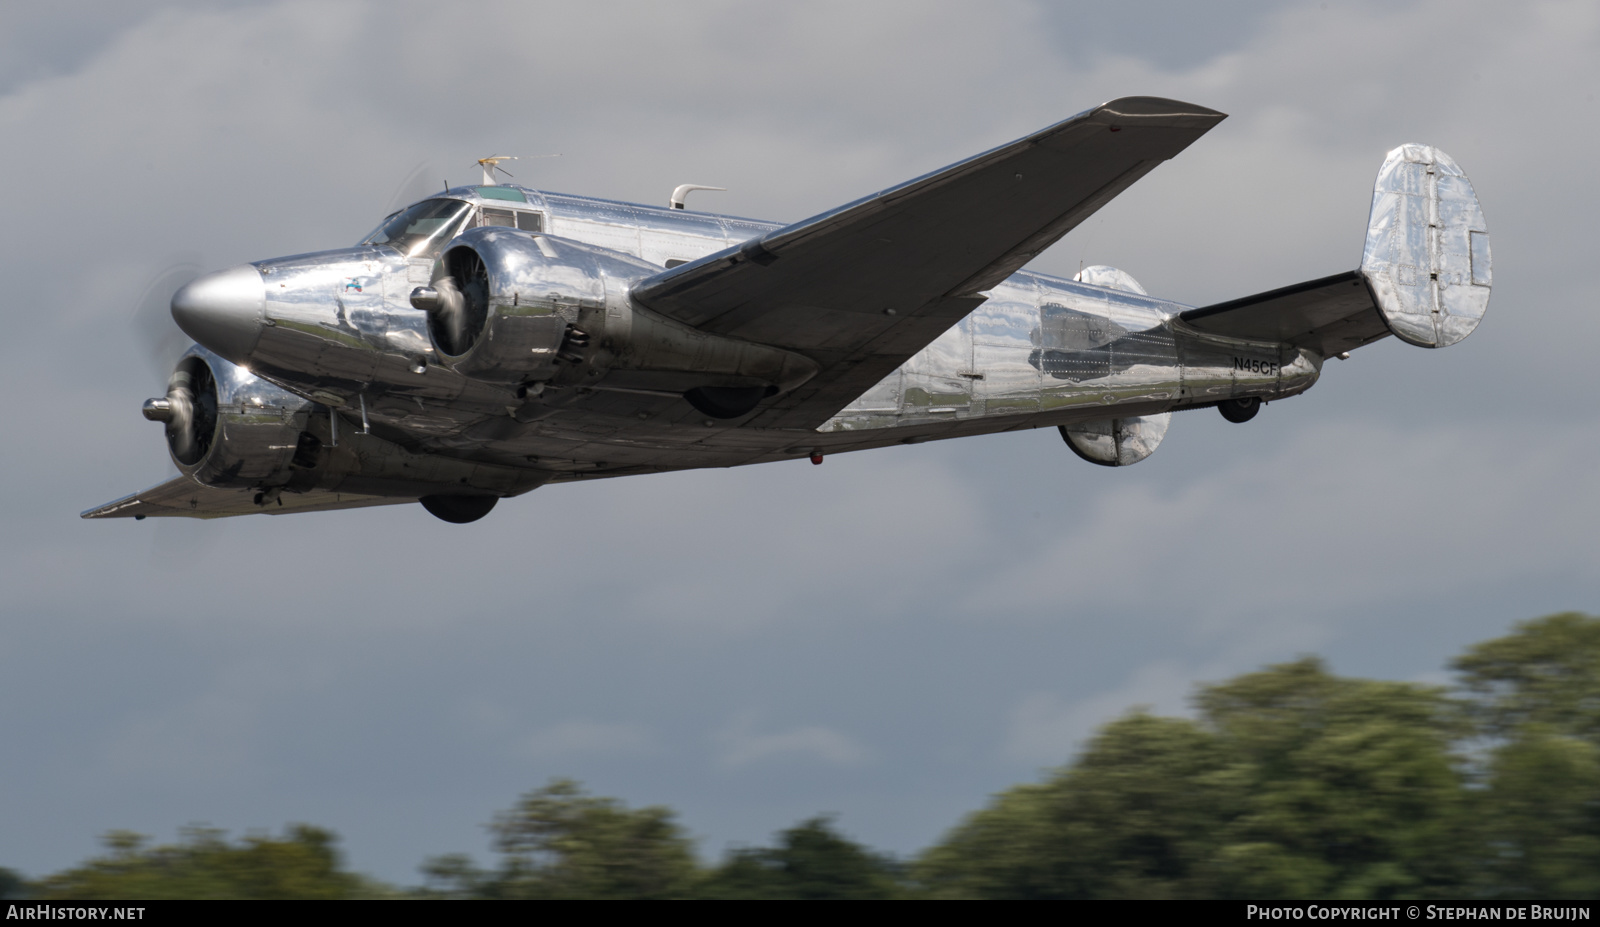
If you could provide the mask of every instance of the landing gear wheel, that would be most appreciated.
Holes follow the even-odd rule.
[[[739,418],[754,410],[761,400],[777,393],[776,387],[739,387],[735,388],[715,387],[697,387],[683,393],[683,397],[698,411],[712,418],[725,419]]]
[[[456,524],[464,524],[473,522],[487,515],[498,501],[498,497],[489,495],[432,495],[419,498],[423,507],[430,513],[444,521]]]
[[[1246,397],[1224,400],[1218,404],[1219,411],[1226,420],[1233,423],[1243,423],[1252,419],[1258,412],[1261,405],[1260,397]]]

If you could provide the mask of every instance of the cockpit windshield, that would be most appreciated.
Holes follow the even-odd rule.
[[[395,248],[408,257],[424,256],[435,252],[458,231],[462,220],[473,208],[470,203],[452,199],[430,199],[418,203],[388,217],[371,233],[362,240],[363,245],[384,245]]]

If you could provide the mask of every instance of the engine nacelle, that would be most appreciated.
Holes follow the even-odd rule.
[[[271,505],[281,493],[323,490],[405,498],[436,497],[430,511],[445,505],[447,520],[469,520],[487,511],[486,500],[524,493],[548,479],[546,473],[408,451],[376,435],[365,433],[342,413],[281,388],[197,345],[179,359],[164,398],[146,401],[144,417],[165,423],[171,458],[184,473],[206,485],[221,488],[254,488],[258,505]]]
[[[1149,457],[1162,441],[1171,420],[1171,412],[1157,414],[1095,421],[1058,427],[1063,439],[1077,456],[1091,463],[1111,467],[1131,465]]]
[[[500,227],[486,227],[470,230],[452,241],[436,266],[431,286],[412,292],[412,305],[428,313],[431,339],[446,363],[468,377],[495,383],[679,393],[699,410],[714,418],[736,418],[751,412],[761,400],[798,386],[817,372],[816,362],[793,352],[697,330],[633,302],[630,286],[662,269],[628,255],[579,242]],[[544,414],[543,399],[534,399],[515,415],[523,420]]]
[[[432,342],[447,364],[465,375],[488,382],[519,383],[554,379],[562,362],[582,362],[608,305],[626,304],[629,283],[659,270],[648,263],[617,252],[502,227],[484,227],[468,231],[450,243],[436,266],[431,286],[413,292],[412,305],[428,312]]]
[[[172,461],[184,472],[204,484],[214,486],[242,486],[263,484],[294,468],[308,469],[316,465],[321,443],[307,433],[307,422],[316,404],[257,377],[197,345],[181,358],[169,380],[166,398],[146,402],[145,417],[164,422]]]

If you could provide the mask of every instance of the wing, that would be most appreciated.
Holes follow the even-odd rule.
[[[1349,351],[1391,334],[1360,271],[1352,271],[1184,312],[1180,318],[1196,329],[1225,336],[1286,343],[1312,350],[1326,357]]]
[[[82,513],[81,517],[88,519],[128,517],[142,518],[152,516],[214,518],[260,513],[275,514],[330,510],[413,502],[414,498],[378,496],[365,496],[331,492],[283,493],[275,501],[263,506],[255,503],[257,490],[251,488],[221,489],[205,486],[186,476],[179,476],[145,490]]]
[[[1165,159],[1173,157],[1226,116],[1211,109],[1159,98],[1132,97],[1116,100],[999,148],[640,282],[632,294],[642,305],[703,330],[794,350],[820,363],[819,375],[758,413],[750,422],[763,427],[815,428],[981,304],[986,290],[1007,277]]]

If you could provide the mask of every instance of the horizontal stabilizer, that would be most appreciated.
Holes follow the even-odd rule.
[[[82,518],[171,517],[214,518],[260,513],[273,514],[332,510],[415,502],[415,498],[359,495],[324,491],[300,493],[284,493],[263,504],[256,501],[260,491],[253,488],[215,488],[205,486],[187,476],[180,475],[155,486],[82,513]]]
[[[1181,318],[1196,329],[1228,337],[1285,343],[1314,351],[1327,358],[1381,339],[1390,333],[1360,272],[1352,271],[1184,312]]]

